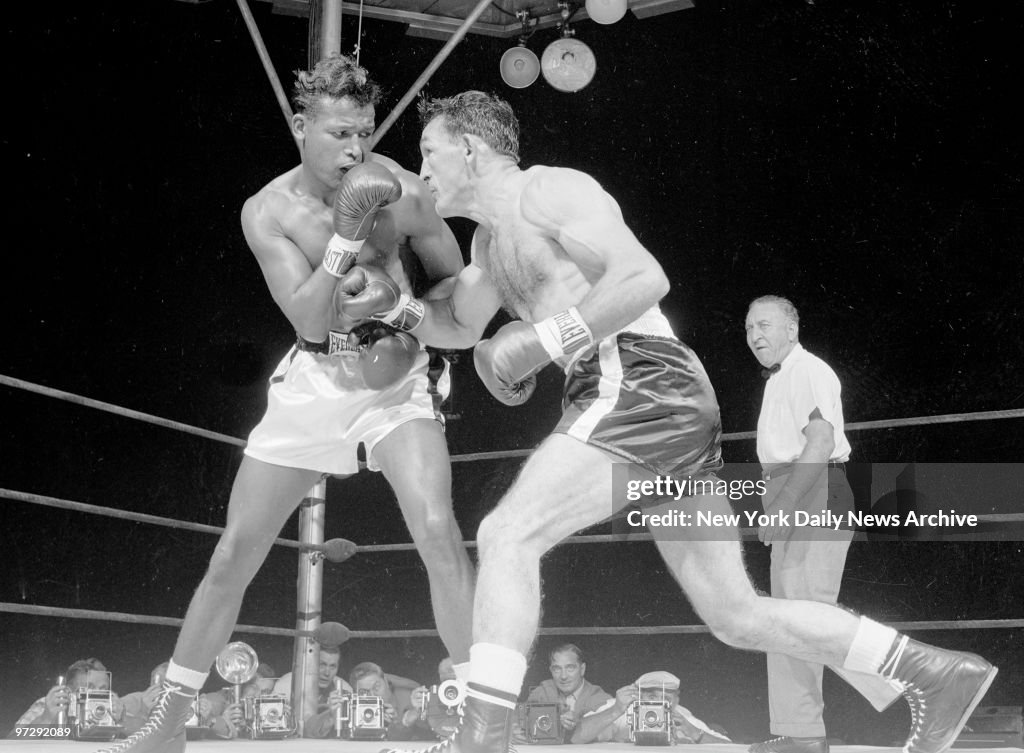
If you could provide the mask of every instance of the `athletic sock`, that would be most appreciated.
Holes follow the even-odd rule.
[[[167,681],[179,684],[197,692],[202,689],[209,675],[209,672],[201,672],[183,667],[175,663],[173,658],[169,663],[165,678]]]
[[[468,677],[468,682],[479,687],[490,688],[516,697],[521,689],[527,666],[525,657],[517,651],[496,644],[486,643],[475,643],[470,650],[470,671]]]
[[[859,621],[858,629],[843,664],[843,668],[848,670],[873,674],[879,674],[884,663],[899,635],[893,628],[886,626],[862,616]]]

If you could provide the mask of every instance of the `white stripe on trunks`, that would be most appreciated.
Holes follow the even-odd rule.
[[[568,435],[585,442],[589,440],[590,436],[600,421],[616,407],[622,382],[623,373],[616,336],[612,336],[600,342],[599,349],[600,379],[597,399],[573,422]]]

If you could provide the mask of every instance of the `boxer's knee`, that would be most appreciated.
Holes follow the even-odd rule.
[[[421,558],[429,569],[444,567],[455,567],[464,560],[468,561],[461,533],[452,515],[439,513],[425,515],[410,523],[410,532]]]
[[[538,561],[542,553],[536,537],[526,521],[520,520],[517,525],[516,516],[509,514],[508,510],[499,507],[483,519],[479,527],[477,535],[478,554],[481,560],[513,554],[527,557],[534,556]]]
[[[217,545],[212,556],[204,579],[207,586],[218,590],[227,591],[243,589],[249,584],[265,558],[266,548],[237,535],[225,533]]]
[[[762,598],[752,595],[751,597],[731,600],[720,600],[700,610],[702,617],[715,637],[730,646],[742,649],[756,649],[761,645],[763,632],[766,622],[766,616],[762,607]]]

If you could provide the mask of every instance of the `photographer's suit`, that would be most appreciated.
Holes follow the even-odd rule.
[[[613,698],[600,687],[584,679],[578,690],[572,694],[573,700],[567,703],[567,696],[562,695],[553,681],[549,679],[541,682],[539,686],[532,689],[527,699],[527,703],[556,703],[561,708],[568,708],[577,721],[585,714],[596,710]],[[565,730],[566,742],[571,736],[572,730]]]

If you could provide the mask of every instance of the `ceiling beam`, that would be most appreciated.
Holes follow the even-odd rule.
[[[424,13],[392,7],[377,6],[364,2],[362,9],[363,16],[367,18],[408,24],[407,32],[410,36],[443,40],[447,40],[462,24],[464,19]],[[644,19],[665,13],[694,8],[694,0],[629,0],[629,8],[637,18]],[[470,27],[469,32],[486,36],[514,39],[521,35],[522,27],[517,19],[505,24],[500,24],[478,21]],[[289,15],[309,15],[309,0],[261,0],[274,3],[274,12]],[[539,30],[556,27],[561,21],[560,12],[553,12],[537,17],[532,29]],[[358,15],[360,8],[359,2],[342,2],[344,14]],[[590,19],[585,9],[581,7],[573,16],[573,22]]]

